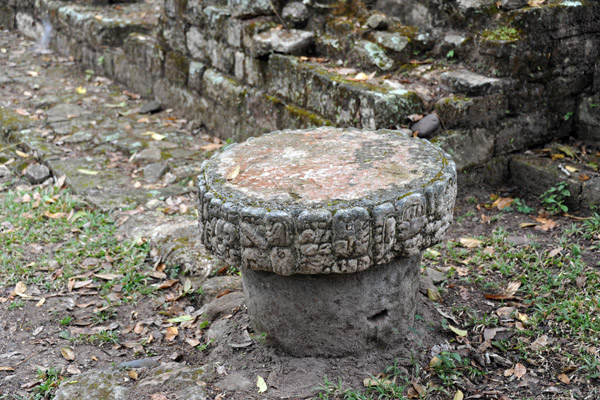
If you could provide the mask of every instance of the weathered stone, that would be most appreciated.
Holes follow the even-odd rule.
[[[353,273],[390,260],[400,255],[413,255],[440,240],[451,219],[453,196],[456,184],[453,164],[438,164],[447,158],[426,142],[397,135],[389,131],[371,134],[361,131],[324,128],[311,131],[292,131],[269,135],[229,148],[208,163],[198,184],[204,245],[225,261],[251,268],[272,271],[283,275],[325,273]],[[419,226],[417,230],[389,232],[371,241],[361,235],[379,226],[396,214],[403,216],[393,219],[398,226]],[[344,232],[336,239],[336,224],[341,224],[346,217],[362,227],[355,232],[360,238],[343,240]],[[399,200],[394,184],[397,179],[416,185],[411,195]],[[323,242],[312,243],[308,236],[293,245],[292,232],[311,232],[316,228]],[[437,168],[434,175],[447,174],[448,181],[435,188],[429,187],[431,168]],[[386,168],[395,169],[417,154],[422,155],[409,163],[411,173],[390,174]],[[337,165],[340,152],[344,154],[358,154],[357,159],[343,167]],[[243,167],[234,184],[227,183],[227,176],[238,163]],[[418,222],[403,221],[406,209],[416,212]],[[397,149],[382,157],[373,149],[378,146]],[[382,220],[371,220],[367,211],[372,208],[375,214],[382,212]],[[288,164],[295,165],[292,170],[298,170],[298,178],[286,169]],[[326,256],[318,252],[320,247],[331,248]],[[315,210],[303,210],[301,200]],[[240,218],[242,222],[239,236],[235,228]],[[269,232],[282,237],[268,240]],[[313,143],[320,137],[317,153]],[[304,170],[309,171],[311,178],[307,180]],[[352,206],[359,198],[361,207]],[[346,176],[352,167],[359,169]],[[334,253],[342,258],[336,263]],[[255,175],[259,170],[264,178]],[[279,155],[278,148],[286,151]],[[450,204],[443,204],[447,197]]]
[[[428,266],[425,270],[427,276],[431,279],[434,284],[438,284],[448,280],[448,276],[444,273],[439,271],[436,269],[429,267]]]
[[[600,96],[597,95],[592,97],[584,97],[579,105],[577,126],[578,128],[576,135],[580,138],[591,144],[597,144],[600,140]]]
[[[54,106],[50,110],[46,111],[47,123],[65,121],[70,119],[80,117],[87,112],[81,107],[75,104],[65,103]]]
[[[25,176],[28,181],[33,184],[37,184],[42,182],[46,180],[46,179],[50,177],[50,172],[49,168],[45,165],[41,164],[31,164],[26,168],[25,172]]]
[[[457,3],[460,10],[465,11],[473,9],[478,9],[484,7],[489,7],[489,1],[485,0],[457,0]]]
[[[528,0],[499,0],[499,6],[500,8],[508,10],[512,10],[522,8],[527,6],[528,4]]]
[[[279,55],[272,55],[269,60],[269,69],[267,77],[269,91],[278,97],[295,105],[307,109],[298,111],[309,116],[322,117],[325,121],[319,121],[317,117],[314,125],[325,125],[326,120],[341,126],[357,126],[368,129],[378,129],[384,127],[402,125],[408,115],[422,112],[422,101],[415,92],[385,86],[375,87],[367,83],[351,81],[344,76],[310,63],[304,63],[294,57]],[[285,108],[293,110],[292,107]]]
[[[418,137],[423,138],[429,138],[435,135],[435,134],[439,129],[441,127],[439,117],[435,114],[429,114],[418,121],[412,125],[411,130],[413,133],[417,133]]]
[[[9,168],[4,165],[0,165],[0,183],[3,183],[9,181],[12,177],[13,176],[12,173]]]
[[[153,100],[143,104],[140,108],[138,112],[141,114],[150,114],[154,113],[159,112],[162,110],[162,106],[160,102],[155,100]]]
[[[99,370],[92,370],[79,375],[75,383],[71,382],[67,378],[65,382],[69,381],[70,384],[63,384],[56,392],[54,399],[59,400],[68,400],[76,398],[90,398],[118,400],[125,400],[129,399],[129,389],[117,383],[123,381],[127,373],[123,371]]]
[[[253,56],[258,57],[266,55],[272,52],[296,55],[301,55],[305,54],[313,44],[314,40],[314,33],[308,31],[304,31],[293,29],[288,30],[272,30],[258,34],[253,37]]]
[[[214,385],[222,390],[233,392],[245,391],[250,389],[255,385],[252,381],[245,376],[237,372],[229,375],[219,382]]]
[[[365,24],[367,27],[372,29],[379,30],[385,30],[387,29],[389,24],[386,16],[382,14],[372,14],[367,20]]]
[[[158,163],[153,163],[146,165],[143,169],[144,179],[150,183],[155,183],[159,181],[169,169],[168,165],[159,161]]]
[[[581,209],[588,212],[594,212],[598,213],[600,209],[600,178],[595,178],[584,182],[581,194]]]
[[[427,296],[429,291],[433,291],[435,292],[438,290],[430,277],[426,275],[420,275],[419,278],[419,291],[422,295]]]
[[[281,14],[282,18],[294,28],[303,28],[306,24],[309,18],[309,12],[306,6],[301,2],[295,1],[287,4],[283,9]]]
[[[240,292],[233,292],[216,299],[211,302],[204,305],[197,313],[207,320],[212,321],[221,315],[230,313],[237,308],[241,307],[244,302],[244,294]]]
[[[582,182],[575,178],[565,176],[563,172],[558,167],[558,163],[546,158],[522,155],[512,155],[510,161],[510,181],[531,193],[539,196],[551,188],[556,186],[561,182],[566,182],[571,196],[566,198],[565,203],[569,208],[569,212],[578,211],[581,207]]]
[[[186,32],[187,42],[187,47],[193,59],[203,61],[208,61],[208,56],[206,48],[207,46],[206,40],[204,36],[200,30],[197,27],[193,26]]]
[[[419,269],[420,255],[410,258],[402,258],[356,274],[296,275],[286,277],[245,268],[242,272],[249,314],[257,332],[267,332],[266,340],[295,356],[340,355],[363,352],[376,348],[384,348],[402,340],[403,334],[413,321],[419,282]]]
[[[149,370],[139,379],[132,383],[126,370],[91,370],[78,375],[76,379],[65,379],[57,391],[54,398],[58,400],[85,399],[124,400],[139,398],[144,398],[149,393],[161,393],[170,397],[194,400],[207,400],[206,389],[196,382],[210,379],[210,373],[202,368],[183,366],[177,363],[165,363]]]
[[[481,165],[492,158],[494,151],[494,138],[487,129],[474,129],[466,131],[455,131],[449,135],[438,136],[439,142],[442,148],[452,156],[458,171],[462,172],[469,168]]]
[[[377,43],[383,47],[387,49],[391,50],[397,53],[403,52],[407,47],[410,41],[409,38],[398,33],[382,32],[375,32],[374,37]]]
[[[229,319],[220,319],[212,324],[208,330],[205,335],[207,342],[219,341],[225,337],[230,328],[229,326]]]
[[[155,147],[151,147],[144,149],[135,154],[133,161],[139,164],[154,163],[160,162],[162,158],[160,149]]]
[[[374,42],[363,40],[357,41],[352,51],[351,56],[360,64],[376,67],[383,71],[388,71],[392,69],[394,65],[394,61],[386,55],[385,50]]]
[[[204,282],[201,287],[204,295],[205,296],[210,299],[214,299],[218,295],[222,293],[227,290],[232,291],[242,291],[242,284],[240,276],[216,276],[209,279]]]
[[[202,78],[204,73],[206,69],[206,65],[200,62],[192,61],[189,66],[188,81],[188,86],[192,89],[199,91],[202,89]]]
[[[122,362],[117,364],[117,368],[129,368],[134,369],[149,368],[153,368],[159,366],[159,357],[154,357],[150,358],[144,358],[130,361]]]
[[[499,91],[502,87],[502,81],[499,79],[486,77],[466,70],[447,71],[440,75],[440,79],[443,84],[449,87],[453,91],[470,95],[482,95]]]
[[[273,7],[277,5],[278,1],[276,0],[228,0],[228,6],[232,16],[236,18],[245,18],[260,15],[268,15],[274,13],[274,9]]]

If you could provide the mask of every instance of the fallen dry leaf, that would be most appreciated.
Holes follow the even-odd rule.
[[[14,371],[14,368],[12,367],[8,367],[0,366],[0,371]]]
[[[544,231],[548,231],[554,229],[557,225],[556,221],[553,220],[548,218],[540,217],[536,217],[535,220],[542,225],[537,226],[533,229]]]
[[[499,197],[493,202],[492,207],[496,207],[500,210],[501,210],[507,207],[510,207],[514,201],[514,199],[512,198],[507,198]]]
[[[257,377],[257,382],[256,386],[258,387],[258,393],[265,393],[268,389],[267,383],[265,381],[259,374]]]
[[[496,310],[496,314],[500,317],[507,319],[508,318],[512,318],[512,314],[515,312],[516,308],[514,307],[506,306],[508,307],[501,307]]]
[[[18,296],[22,296],[27,290],[27,288],[24,282],[22,281],[20,281],[15,285],[14,294]]]
[[[193,347],[199,346],[201,342],[198,339],[194,338],[186,338],[185,341],[188,344]]]
[[[483,242],[483,241],[477,239],[471,238],[460,238],[459,241],[461,244],[462,245],[467,248],[475,248],[480,246]]]
[[[227,175],[226,180],[230,181],[236,178],[238,175],[240,171],[240,164],[236,165],[232,171]]]
[[[453,398],[453,400],[462,400],[464,399],[464,395],[462,391],[458,389]]]
[[[172,341],[178,336],[179,332],[177,327],[173,326],[174,327],[168,327],[166,331],[165,339],[167,342],[171,342]]]
[[[552,250],[548,253],[548,257],[551,258],[552,258],[559,254],[563,249],[562,247],[559,247]]]
[[[168,400],[168,399],[164,394],[160,393],[155,393],[150,396],[150,400]]]
[[[72,348],[68,347],[64,347],[60,349],[61,355],[68,361],[74,361],[75,359],[75,354]]]
[[[567,375],[563,373],[563,374],[558,375],[557,377],[559,381],[567,385],[571,384],[570,383],[570,379]]]
[[[116,279],[122,277],[122,275],[118,274],[106,273],[108,274],[95,274],[92,276],[99,278],[99,279],[108,280],[108,281]]]
[[[222,144],[217,143],[213,143],[211,144],[210,144],[200,147],[201,150],[206,151],[210,151],[218,149],[222,147],[224,145]]]
[[[522,364],[521,363],[517,363],[514,368],[514,375],[519,379],[520,379],[525,375],[527,371],[526,367]]]
[[[579,171],[580,170],[575,167],[567,165],[567,166],[564,167],[569,171],[569,172],[574,173]]]
[[[164,281],[159,284],[157,284],[157,288],[159,289],[163,289],[171,287],[176,284],[179,283],[179,280],[173,279],[174,280],[170,280]]]
[[[548,342],[548,337],[547,335],[543,335],[539,337],[530,345],[531,350],[537,351],[547,346]]]
[[[138,378],[138,374],[136,370],[134,369],[130,369],[128,372],[128,376],[133,380],[137,380]]]

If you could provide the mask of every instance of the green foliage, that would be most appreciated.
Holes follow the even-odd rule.
[[[566,199],[571,196],[571,194],[566,183],[561,181],[556,187],[552,187],[540,196],[540,200],[548,212],[554,215],[562,212],[564,213],[568,212],[568,208],[565,204]]]
[[[534,211],[535,211],[535,209],[528,206],[527,205],[524,200],[519,198],[515,198],[513,202],[513,204],[518,212],[525,213],[523,214],[528,214]]]
[[[68,325],[72,322],[73,318],[72,316],[64,316],[59,322],[59,324],[64,326]]]
[[[486,40],[503,41],[514,41],[519,39],[520,35],[517,29],[513,27],[506,26],[502,26],[492,30],[486,30],[482,33],[482,37]]]
[[[63,378],[60,374],[60,370],[56,368],[50,368],[45,370],[38,368],[37,373],[38,379],[42,381],[39,385],[35,387],[35,393],[33,397],[34,400],[39,400],[52,398],[54,392],[58,387]]]

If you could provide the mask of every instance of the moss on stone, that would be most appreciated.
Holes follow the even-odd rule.
[[[291,115],[295,116],[299,119],[307,120],[311,125],[316,126],[333,126],[332,122],[308,110],[290,105],[286,105],[285,108]]]
[[[185,55],[178,51],[173,51],[168,53],[167,54],[165,65],[165,74],[169,81],[176,85],[183,88],[186,84],[188,79],[190,61]]]

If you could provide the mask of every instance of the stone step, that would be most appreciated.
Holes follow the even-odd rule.
[[[107,7],[75,4],[58,1],[46,0],[41,4],[41,9],[50,16],[50,22],[59,35],[63,35],[66,41],[73,40],[81,43],[85,41],[87,45],[100,47],[105,46],[117,47],[122,46],[129,33],[149,33],[157,24],[161,8],[157,8],[159,1],[140,2],[120,5],[116,7]]]
[[[598,165],[591,161],[586,165],[579,160],[570,157],[553,160],[549,155],[554,152],[560,156],[565,155],[555,148],[548,152],[527,152],[523,154],[515,154],[510,157],[509,170],[511,182],[535,195],[540,196],[552,187],[556,187],[560,182],[565,182],[571,195],[565,199],[565,203],[568,207],[570,212],[597,212],[600,205],[600,173],[598,173]],[[599,163],[600,157],[594,155],[585,157],[578,155],[582,159],[594,160]]]

